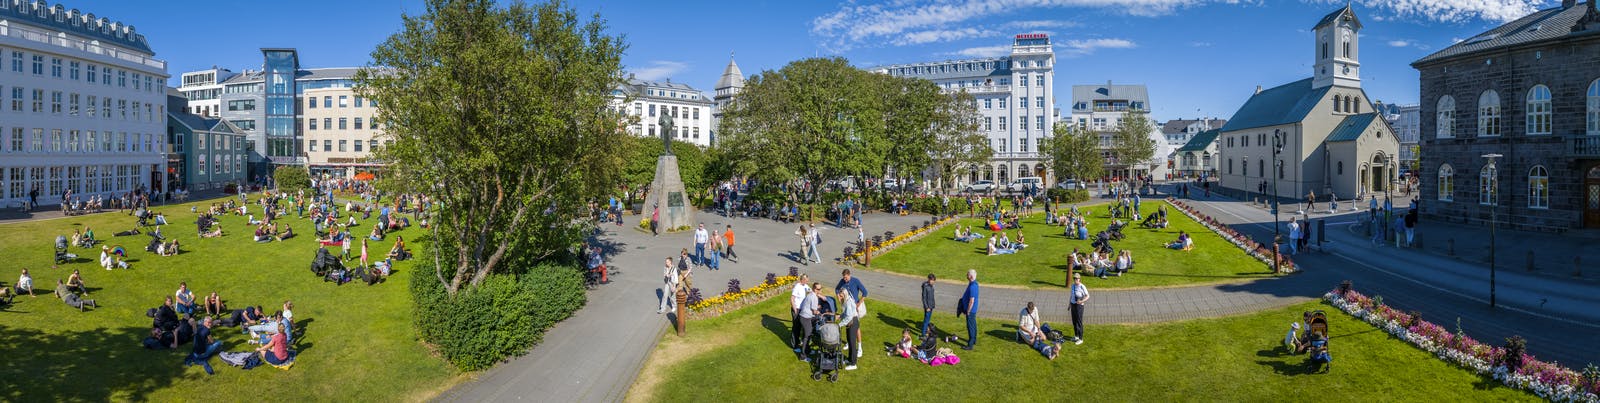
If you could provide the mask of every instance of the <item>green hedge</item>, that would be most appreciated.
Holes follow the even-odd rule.
[[[296,166],[282,166],[275,169],[273,172],[274,181],[278,190],[288,193],[292,193],[298,190],[306,189],[310,187],[310,176],[307,168]]]
[[[1091,197],[1089,191],[1085,189],[1062,189],[1052,188],[1048,190],[1047,196],[1051,199],[1064,203],[1079,203],[1088,201]]]
[[[490,275],[476,289],[464,289],[453,296],[446,294],[444,285],[430,272],[419,272],[412,276],[410,288],[415,302],[415,323],[424,339],[435,346],[445,358],[460,369],[469,371],[485,369],[504,359],[522,354],[541,341],[544,331],[570,315],[585,304],[586,299],[580,271],[574,266],[550,264],[541,264],[520,275],[502,274]]]

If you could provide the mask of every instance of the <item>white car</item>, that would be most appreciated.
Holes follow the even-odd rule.
[[[1039,177],[1023,177],[1015,179],[1008,187],[1009,192],[1021,192],[1027,189],[1031,186],[1033,188],[1042,188],[1044,185],[1043,179]]]
[[[1067,179],[1056,184],[1056,188],[1061,189],[1077,189],[1081,187],[1079,182],[1074,179]]]
[[[970,184],[965,187],[964,191],[969,192],[992,192],[996,187],[994,182],[987,180],[980,180]]]

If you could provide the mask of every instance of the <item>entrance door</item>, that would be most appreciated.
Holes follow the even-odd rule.
[[[1586,176],[1584,190],[1584,219],[1585,227],[1590,228],[1600,228],[1600,164],[1589,169]]]

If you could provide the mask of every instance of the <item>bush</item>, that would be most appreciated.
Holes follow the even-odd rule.
[[[1055,200],[1064,203],[1081,203],[1090,200],[1090,194],[1088,190],[1084,189],[1062,189],[1052,188],[1048,190],[1047,195],[1051,200]]]
[[[465,289],[452,296],[446,294],[444,285],[425,268],[411,277],[411,290],[415,305],[415,323],[424,339],[436,347],[440,354],[458,368],[468,371],[486,369],[501,360],[522,354],[541,341],[544,331],[569,316],[586,302],[580,271],[571,265],[540,264],[522,275],[502,274],[491,275],[475,288]]]
[[[916,212],[937,215],[943,213],[943,203],[941,198],[935,197],[929,197],[925,198],[920,198],[912,200],[912,210]]]
[[[291,193],[300,190],[310,188],[310,177],[309,173],[305,167],[293,166],[282,166],[275,169],[273,173],[273,177],[278,189],[283,192],[287,192]]]

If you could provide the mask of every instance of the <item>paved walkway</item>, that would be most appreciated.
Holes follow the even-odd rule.
[[[1157,322],[1248,313],[1316,299],[1346,278],[1365,294],[1384,296],[1386,304],[1417,311],[1430,320],[1450,328],[1459,317],[1462,328],[1474,337],[1493,344],[1514,333],[1528,338],[1530,353],[1581,368],[1581,362],[1600,362],[1600,304],[1600,295],[1590,283],[1565,281],[1548,275],[1500,272],[1499,309],[1488,309],[1476,269],[1455,259],[1409,250],[1370,246],[1359,234],[1332,230],[1328,252],[1305,253],[1296,260],[1307,270],[1302,274],[1242,283],[1146,290],[1096,291],[1085,320],[1092,324]],[[591,294],[589,304],[547,333],[543,342],[524,357],[511,360],[438,397],[445,401],[615,401],[623,398],[659,336],[669,329],[671,315],[656,315],[662,259],[692,246],[692,234],[684,233],[653,237],[626,227],[607,226],[598,238],[608,243],[609,264],[624,272]],[[792,235],[796,225],[756,219],[727,218],[703,213],[697,218],[719,232],[728,222],[736,226],[738,262],[724,261],[724,271],[696,270],[695,284],[709,297],[720,292],[730,278],[739,278],[746,286],[761,281],[767,273],[786,274],[792,266],[826,284],[836,280],[842,267],[834,264],[802,265],[793,259],[799,241]],[[1036,301],[1046,321],[1067,323],[1064,288],[1024,289],[984,287],[981,316],[1011,319],[1026,301]],[[1263,209],[1229,199],[1194,200],[1195,207],[1259,239],[1270,239],[1272,216]],[[920,307],[920,278],[858,269],[857,274],[869,288],[869,308],[873,300]],[[823,227],[823,257],[830,260],[855,241],[854,229]],[[866,219],[869,232],[900,231],[929,217],[873,214]],[[951,281],[938,284],[939,309],[952,311],[963,284]],[[958,331],[963,325],[950,322],[944,328]],[[1351,218],[1331,214],[1334,224]]]

